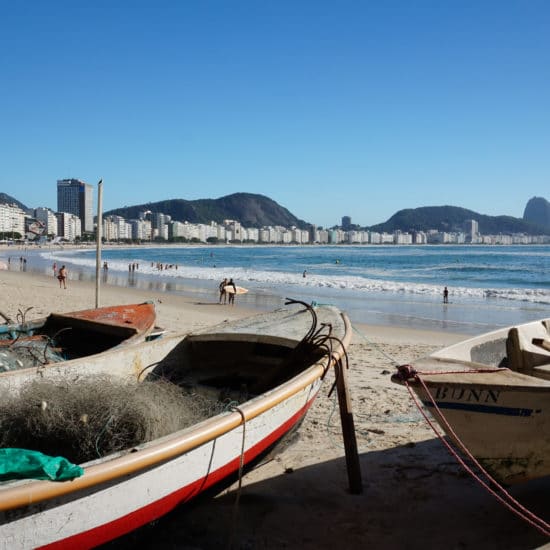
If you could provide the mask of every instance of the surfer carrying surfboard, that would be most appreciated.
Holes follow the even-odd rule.
[[[226,286],[226,291],[229,297],[228,301],[229,305],[233,305],[234,304],[235,296],[237,292],[237,289],[235,284],[232,278],[230,278],[230,279]],[[232,287],[232,291],[227,292],[227,287]]]
[[[224,305],[227,301],[227,294],[225,290],[225,288],[228,282],[227,278],[223,278],[225,279],[219,284],[219,303],[221,304],[223,298],[223,300]]]

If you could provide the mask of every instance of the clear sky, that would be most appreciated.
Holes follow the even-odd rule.
[[[166,199],[217,198],[237,191],[268,195],[301,219],[324,226],[339,225],[342,215],[351,215],[353,224],[370,225],[383,222],[400,209],[451,204],[489,215],[522,216],[526,202],[535,195],[550,199],[550,1],[460,0],[331,0],[180,0],[120,0],[20,1],[0,0],[0,189],[31,207],[46,206],[56,209],[56,180],[72,176],[93,185],[104,178],[103,210]]]

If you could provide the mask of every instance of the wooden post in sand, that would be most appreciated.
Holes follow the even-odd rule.
[[[95,308],[99,308],[100,302],[100,269],[101,257],[102,223],[102,179],[100,179],[98,183],[98,194],[97,217],[96,242],[96,285]]]
[[[353,494],[361,494],[363,490],[361,473],[352,411],[350,395],[348,391],[346,370],[340,360],[335,363],[335,370],[336,384],[344,443],[347,469],[350,491]]]

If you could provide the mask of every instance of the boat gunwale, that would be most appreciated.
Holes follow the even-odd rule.
[[[232,412],[219,414],[194,425],[154,441],[137,446],[134,452],[127,451],[125,455],[112,458],[106,457],[101,463],[83,466],[85,472],[83,476],[63,483],[37,480],[23,480],[20,485],[3,488],[0,484],[0,511],[4,512],[42,502],[111,482],[121,477],[138,474],[143,470],[176,458],[237,428],[278,405],[306,388],[322,377],[328,369],[345,356],[352,336],[351,324],[346,314],[338,312],[344,323],[344,334],[327,361],[326,356],[284,383],[245,402]]]

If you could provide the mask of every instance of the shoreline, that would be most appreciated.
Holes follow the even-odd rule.
[[[466,475],[449,455],[422,418],[404,387],[391,383],[390,376],[396,365],[411,362],[444,346],[463,339],[463,335],[375,325],[354,325],[354,332],[348,353],[349,369],[348,379],[363,483],[363,495],[350,495],[348,488],[343,443],[335,393],[328,395],[335,378],[331,370],[291,445],[243,477],[241,489],[236,484],[212,498],[201,498],[190,506],[183,505],[152,524],[103,546],[104,550],[192,548],[206,550],[226,547],[231,539],[233,548],[260,550],[299,548],[306,550],[331,550],[346,541],[346,548],[353,550],[367,548],[422,550],[426,548],[532,549],[541,547],[547,541],[536,531],[518,519]],[[18,310],[26,313],[28,320],[46,315],[53,311],[65,312],[95,307],[95,283],[70,279],[67,289],[60,289],[55,277],[32,273],[0,271],[1,310],[15,317]],[[157,311],[157,324],[170,332],[186,332],[256,313],[257,309],[217,304],[217,296],[198,302],[190,297],[106,285],[100,289],[100,305],[154,301]],[[548,514],[545,496],[550,488],[550,478],[512,487],[512,493],[525,506],[543,517]]]
[[[217,290],[212,290],[206,298],[198,300],[195,293],[184,294],[167,292],[162,290],[137,288],[126,285],[115,285],[102,283],[100,287],[100,305],[114,305],[119,298],[126,303],[149,300],[155,303],[158,318],[162,320],[164,311],[167,307],[172,310],[180,308],[190,311],[196,318],[193,328],[202,322],[209,323],[215,317],[219,317],[220,321],[234,319],[255,314],[273,308],[279,307],[283,304],[259,302],[247,303],[238,302],[233,306],[219,304],[217,300]],[[70,272],[66,290],[59,288],[57,279],[37,271],[18,271],[0,270],[0,287],[8,286],[29,287],[41,292],[51,288],[55,299],[49,300],[47,296],[42,297],[46,303],[51,303],[52,311],[62,312],[95,307],[95,282],[79,273],[78,279]],[[393,342],[420,343],[434,345],[447,345],[469,338],[470,334],[445,330],[420,329],[407,326],[394,326],[382,324],[362,323],[351,322],[355,330],[366,341],[376,342],[381,340]],[[50,312],[43,305],[40,309],[40,315],[46,315]],[[25,309],[33,304],[18,305],[18,309]],[[182,330],[188,330],[188,322],[184,322]],[[171,323],[175,311],[171,311],[169,315]],[[21,299],[28,293],[22,291]],[[205,298],[202,292],[200,298]],[[80,294],[74,296],[75,291]],[[18,294],[16,289],[13,294]]]
[[[330,303],[347,313],[353,323],[372,326],[399,327],[407,329],[466,335],[472,335],[495,328],[494,319],[489,318],[481,324],[476,323],[477,306],[472,307],[466,303],[455,304],[451,318],[438,301],[415,301],[401,295],[381,292],[360,295],[355,293],[339,293],[338,289],[283,284],[267,285],[249,281],[247,294],[238,297],[237,302],[239,306],[258,311],[269,311],[282,306],[287,296],[310,303]],[[190,300],[209,301],[216,295],[219,281],[210,277],[190,278],[184,274],[170,273],[152,273],[144,269],[131,273],[122,270],[118,269],[100,270],[101,286],[132,289],[144,292],[156,292],[172,296],[183,296]],[[7,271],[11,273],[24,273],[30,275],[48,275],[51,271],[51,262],[56,261],[58,267],[65,262],[69,269],[69,280],[88,281],[95,283],[96,271],[89,266],[71,262],[69,257],[55,259],[56,250],[35,249],[30,251],[13,251]],[[20,264],[20,258],[29,259],[24,264]],[[81,247],[74,248],[90,251],[90,247]],[[7,261],[8,256],[4,253],[0,257]],[[191,245],[172,245],[178,247]]]
[[[347,312],[353,323],[476,335],[546,317],[550,303],[550,291],[545,288],[544,254],[532,250],[525,256],[507,247],[489,252],[488,247],[470,257],[465,250],[456,252],[452,246],[440,245],[441,253],[415,251],[417,247],[402,248],[386,247],[368,252],[353,246],[337,253],[335,247],[288,246],[284,252],[281,245],[243,250],[243,245],[212,246],[172,243],[160,246],[150,244],[137,246],[109,245],[104,248],[101,263],[108,263],[109,270],[101,268],[101,281],[108,284],[192,297],[197,301],[210,301],[223,277],[231,277],[250,292],[237,298],[237,304],[263,311],[279,308],[288,296],[308,303],[331,304]],[[0,251],[0,259],[6,263],[11,256],[11,271],[27,270],[50,274],[52,263],[66,264],[71,277],[96,281],[96,250],[92,243],[85,246],[42,246]],[[442,302],[443,282],[449,284],[449,305]],[[334,257],[342,258],[342,266],[334,266]],[[161,263],[170,268],[160,270]],[[19,265],[22,257],[28,263]],[[303,277],[303,269],[307,269],[307,277]]]

